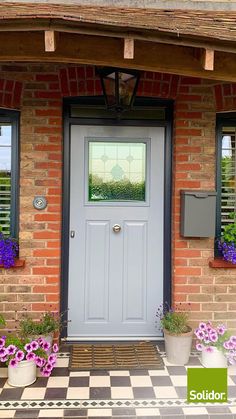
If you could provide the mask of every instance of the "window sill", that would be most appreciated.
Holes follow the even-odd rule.
[[[234,264],[230,262],[228,262],[220,258],[209,259],[209,266],[212,268],[229,268],[231,269],[236,268],[236,264]]]
[[[25,259],[16,259],[15,262],[14,266],[13,266],[9,268],[4,268],[3,265],[0,265],[0,269],[10,269],[23,268],[25,265]]]

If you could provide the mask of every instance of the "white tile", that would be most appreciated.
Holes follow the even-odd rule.
[[[208,415],[208,412],[206,408],[202,407],[189,407],[185,408],[185,406],[183,409],[184,415],[204,415],[202,414]]]
[[[90,376],[89,382],[89,386],[92,387],[110,387],[110,376]]]
[[[57,358],[56,368],[57,367],[68,367],[69,363],[69,358]]]
[[[228,374],[231,375],[236,375],[236,365],[232,365],[228,366]]]
[[[160,412],[159,409],[155,408],[136,408],[136,416],[141,416],[145,417],[152,416],[156,416],[158,418],[160,416]]]
[[[45,417],[52,417],[63,418],[64,413],[63,409],[41,409],[39,413],[39,416],[40,418]]]
[[[236,415],[236,406],[229,406],[231,413],[235,413]]]
[[[130,376],[130,375],[129,371],[125,370],[124,371],[120,370],[116,370],[112,371],[109,371],[111,377],[112,376]]]
[[[229,375],[227,378],[227,381],[228,385],[234,386],[236,384],[234,382],[230,377]]]
[[[178,395],[177,395],[176,391],[173,387],[167,386],[162,386],[164,387],[159,386],[158,387],[154,387],[154,391],[156,396],[156,398],[160,399],[161,398],[170,399],[174,398],[178,398],[179,399]]]
[[[150,377],[148,376],[130,376],[131,384],[133,387],[152,387],[152,382]]]
[[[90,372],[88,371],[74,371],[69,373],[70,377],[86,377],[90,376]]]
[[[163,369],[165,370],[149,370],[149,375],[152,376],[167,376],[169,375],[167,369]]]
[[[46,390],[46,387],[42,388],[41,387],[39,388],[25,388],[22,394],[21,400],[29,400],[36,399],[36,400],[40,399],[40,400],[44,399],[45,394]]]
[[[67,393],[66,399],[68,400],[75,399],[89,399],[89,388],[87,387],[70,387],[72,388],[68,388]]]
[[[172,376],[170,377],[172,382],[174,386],[182,386],[187,387],[187,376],[181,376],[181,375],[179,376],[175,375],[177,376]]]
[[[16,411],[14,410],[0,410],[0,418],[4,418],[5,419],[9,418],[13,418],[15,414]]]
[[[112,415],[112,409],[88,409],[88,417],[92,417],[90,416],[97,417],[111,417]]]
[[[132,388],[128,387],[112,387],[111,390],[111,398],[114,399],[120,399],[118,398],[125,399],[133,399],[133,392]]]
[[[47,385],[48,388],[63,388],[68,387],[69,383],[69,377],[63,377],[57,376],[59,377],[49,377]]]

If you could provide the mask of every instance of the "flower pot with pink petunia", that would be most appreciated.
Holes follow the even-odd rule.
[[[236,336],[230,335],[225,325],[221,324],[214,326],[210,320],[206,322],[200,322],[198,327],[194,332],[197,339],[196,345],[196,349],[201,352],[201,362],[204,367],[211,368],[226,368],[228,364],[236,364]]]
[[[56,364],[58,348],[57,344],[52,345],[52,354],[47,353],[51,348],[51,346],[45,339],[41,338],[33,340],[10,335],[9,336],[0,338],[0,362],[8,364],[8,384],[15,387],[22,387],[30,385],[36,381],[36,371],[38,367],[42,376],[47,377],[51,375],[52,371]]]

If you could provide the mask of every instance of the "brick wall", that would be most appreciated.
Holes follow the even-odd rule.
[[[30,311],[36,319],[42,311],[50,309],[58,310],[60,295],[60,256],[61,210],[62,150],[62,96],[71,96],[101,94],[101,86],[92,66],[83,67],[37,64],[33,65],[2,65],[0,83],[0,106],[21,109],[21,117],[20,238],[20,257],[27,260],[24,268],[5,270],[0,271],[0,310],[5,312],[10,327],[14,327],[14,318],[20,318],[25,311]],[[173,212],[172,217],[173,243],[173,301],[185,304],[191,303],[191,317],[193,321],[212,319],[218,321],[227,321],[230,328],[236,328],[236,276],[234,269],[214,269],[209,267],[208,261],[213,255],[213,239],[199,239],[185,240],[179,236],[180,204],[180,189],[215,189],[215,110],[226,110],[235,109],[235,85],[215,83],[198,79],[165,74],[147,72],[143,74],[137,94],[175,99],[174,147],[173,170]],[[48,208],[40,212],[33,209],[32,200],[35,195],[45,195],[48,200]]]

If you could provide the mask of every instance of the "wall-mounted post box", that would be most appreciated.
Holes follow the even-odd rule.
[[[181,235],[185,237],[215,237],[216,210],[216,191],[189,190],[181,190]]]

